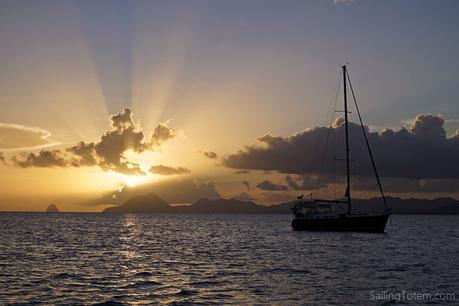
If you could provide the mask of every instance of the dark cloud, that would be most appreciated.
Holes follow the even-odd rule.
[[[101,138],[99,142],[91,143],[79,142],[78,144],[62,150],[44,150],[37,153],[30,153],[24,157],[13,157],[13,162],[20,167],[65,167],[98,166],[105,170],[110,170],[125,174],[145,174],[140,168],[139,164],[127,160],[124,154],[128,151],[132,151],[136,153],[140,153],[146,150],[150,150],[175,136],[175,130],[161,124],[156,127],[151,138],[151,141],[147,141],[145,136],[141,129],[140,125],[135,121],[131,110],[127,108],[120,113],[110,117],[111,127]]]
[[[270,191],[287,191],[288,189],[288,187],[284,185],[280,185],[273,183],[272,182],[268,180],[264,180],[256,185],[256,188],[263,190]]]
[[[459,179],[420,179],[398,178],[385,177],[381,178],[384,191],[392,193],[450,193],[459,192]],[[329,175],[324,175],[318,176],[312,175],[288,175],[285,177],[289,190],[316,190],[330,187],[330,185],[335,184],[337,188],[344,189],[345,183],[345,176],[337,177]],[[375,177],[366,177],[354,176],[351,181],[354,190],[358,191],[379,192],[379,189]]]
[[[250,172],[246,170],[237,170],[239,171],[235,171],[234,174],[249,174]]]
[[[427,114],[429,115],[418,115],[412,123],[411,126],[411,132],[416,136],[424,138],[428,140],[442,140],[446,138],[446,132],[444,129],[444,119],[438,116]]]
[[[135,127],[135,123],[132,117],[132,112],[129,108],[125,108],[122,113],[116,114],[111,116],[110,118],[112,127],[116,130],[121,131]]]
[[[183,167],[179,167],[173,168],[175,167],[170,167],[162,165],[156,165],[158,166],[153,166],[150,168],[150,172],[161,175],[167,175],[184,174],[192,172],[188,169]]]
[[[241,201],[250,202],[255,202],[255,199],[251,197],[249,193],[245,192],[240,193],[239,195],[232,198],[233,199]]]
[[[14,124],[10,124],[0,123],[0,148],[5,149],[10,149],[42,146],[50,143],[49,142],[48,137],[51,136],[49,132],[39,128],[29,127]]]
[[[381,180],[385,192],[394,193],[452,193],[459,192],[459,179],[420,179],[398,178],[384,177]],[[317,190],[323,188],[329,188],[332,184],[339,190],[344,190],[346,181],[344,176],[336,177],[329,175],[323,175],[319,176],[307,175],[287,175],[285,178],[289,191],[308,191]],[[380,192],[375,177],[368,177],[354,176],[351,180],[354,192]],[[272,189],[277,189],[273,187]]]
[[[257,184],[256,188],[266,191],[288,191],[292,190],[296,191],[303,190],[314,190],[328,187],[328,185],[336,181],[330,176],[318,177],[320,176],[305,174],[307,175],[287,175],[285,178],[287,185],[278,184],[274,183],[269,180],[265,180]],[[244,183],[247,181],[243,181],[243,184],[247,187]],[[342,183],[341,181],[337,183]]]
[[[428,115],[418,115],[411,125],[410,130],[403,128],[399,130],[386,129],[381,133],[371,132],[365,127],[379,171],[382,177],[398,177],[414,179],[441,178],[459,178],[459,136],[447,138],[443,126],[443,120],[440,116]],[[344,127],[343,120],[337,120],[331,127],[316,127],[289,137],[277,137],[266,135],[258,139],[263,145],[249,146],[235,154],[230,155],[222,160],[223,165],[230,168],[239,169],[274,171],[291,174],[344,174],[344,162],[335,161],[344,157]],[[351,157],[358,162],[352,162],[351,173],[358,176],[374,176],[360,126],[350,122]]]
[[[97,154],[95,150],[95,146],[93,142],[88,144],[81,142],[76,145],[66,149],[67,152],[71,153],[74,157],[75,160],[72,161],[72,163],[75,167],[82,166],[93,166],[97,165]]]
[[[12,161],[17,165],[23,168],[32,167],[63,167],[68,166],[68,163],[60,150],[44,150],[37,153],[30,153],[26,155],[21,159],[19,159],[15,156],[12,157]]]
[[[385,191],[395,193],[450,193],[459,192],[459,179],[417,179],[395,178],[382,178],[382,183]],[[355,184],[358,188],[358,190],[371,191],[378,191],[377,182],[373,179],[359,177],[354,179]],[[343,180],[341,184],[345,184]]]
[[[285,179],[289,188],[293,190],[312,190],[322,188],[326,188],[330,182],[330,177],[323,177],[316,175],[311,175],[305,174],[307,175],[286,175]]]
[[[243,186],[247,188],[248,191],[250,191],[250,183],[247,181],[242,181]]]
[[[209,151],[207,152],[202,152],[202,154],[206,157],[210,159],[217,159],[218,157],[217,153],[215,152]]]
[[[94,144],[94,148],[95,152],[99,158],[99,166],[105,170],[111,170],[127,174],[143,174],[139,165],[128,161],[124,157],[124,152],[131,150],[136,153],[140,153],[150,146],[144,140],[144,135],[139,126],[133,121],[130,109],[125,109],[122,113],[111,116],[112,125],[112,129],[108,131],[102,136],[100,141]]]
[[[154,129],[154,130],[153,134],[151,138],[151,144],[154,146],[158,146],[162,144],[162,143],[175,137],[176,133],[176,131],[164,125],[160,124]]]

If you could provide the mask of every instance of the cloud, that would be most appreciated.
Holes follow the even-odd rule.
[[[112,115],[110,119],[112,127],[116,130],[121,131],[137,126],[132,117],[132,112],[129,108],[125,108],[123,112],[118,114]]]
[[[183,167],[179,167],[173,168],[175,167],[170,167],[162,165],[156,165],[158,166],[153,166],[150,168],[150,172],[161,175],[167,175],[184,174],[192,172],[188,169]]]
[[[140,128],[140,126],[133,121],[131,110],[127,108],[122,113],[111,116],[112,128],[103,135],[98,143],[92,144],[88,144],[87,146],[94,146],[94,150],[99,159],[98,165],[105,170],[111,170],[127,174],[142,174],[142,172],[139,165],[128,161],[124,158],[123,153],[129,150],[139,154],[151,145],[144,141],[144,135]]]
[[[31,147],[37,147],[49,144],[49,138],[51,134],[47,131],[39,128],[34,127],[30,127],[14,124],[0,123],[0,149],[13,149]]]
[[[249,174],[250,172],[246,170],[237,170],[239,171],[235,171],[234,174]]]
[[[241,201],[250,202],[255,202],[255,199],[251,197],[249,193],[245,192],[240,193],[239,195],[232,198],[233,199]]]
[[[151,144],[154,146],[158,146],[162,144],[162,143],[175,137],[176,136],[176,132],[175,130],[170,128],[163,124],[159,124],[154,130],[154,131],[151,138]]]
[[[256,188],[266,191],[285,191],[296,190],[294,191],[303,190],[313,190],[321,188],[326,188],[329,184],[335,182],[331,176],[321,177],[314,175],[307,175],[287,175],[285,178],[287,185],[278,184],[274,183],[269,180],[265,180],[257,184]],[[241,182],[244,184],[246,181]]]
[[[250,183],[247,181],[242,181],[242,184],[246,187],[249,192],[250,190]]]
[[[411,125],[411,130],[413,134],[419,137],[427,139],[427,140],[432,139],[446,139],[446,132],[444,128],[444,119],[439,116],[429,115],[431,114],[425,115],[420,114],[414,120]]]
[[[448,193],[459,192],[459,179],[417,179],[395,178],[383,178],[382,182],[385,192],[402,193]],[[358,177],[353,180],[358,187],[359,190],[366,191],[377,191],[378,189],[375,179],[373,179]]]
[[[307,175],[286,175],[285,179],[289,188],[293,190],[312,190],[322,188],[326,188],[328,183],[331,182],[329,177],[323,177],[315,175],[311,175],[305,174]]]
[[[459,179],[422,179],[416,180],[404,178],[383,178],[382,181],[385,192],[402,193],[444,193],[459,192]],[[316,175],[287,175],[285,179],[287,186],[273,183],[266,179],[255,186],[261,190],[274,192],[283,191],[307,191],[316,190],[329,187],[329,185],[334,184],[340,185],[341,187],[345,185],[345,177],[334,177],[330,175],[314,176]],[[352,183],[358,191],[380,192],[379,191],[375,177],[352,177]]]
[[[210,159],[217,159],[218,157],[217,153],[210,151],[206,152],[201,152],[204,156]]]
[[[124,186],[118,190],[110,192],[99,198],[86,202],[86,205],[96,205],[119,204],[135,196],[147,194],[153,192],[170,204],[189,204],[203,198],[212,199],[219,199],[221,196],[218,191],[215,183],[211,181],[198,181],[190,179],[182,180],[176,180],[172,179],[168,180],[157,181],[133,187]]]
[[[158,194],[161,198],[165,199],[169,203],[191,203],[203,198],[214,199],[222,198],[216,188],[216,184],[212,181],[202,182],[194,180],[183,180],[181,181],[175,181],[169,182],[159,183],[152,187],[152,191]],[[179,190],[181,192],[176,192]]]
[[[61,150],[43,150],[38,153],[30,153],[26,155],[16,156],[12,159],[15,165],[25,168],[28,167],[67,167],[98,166],[105,170],[110,170],[125,174],[145,174],[141,169],[139,164],[130,161],[126,159],[125,154],[128,150],[137,153],[141,153],[146,150],[152,150],[176,135],[175,130],[166,126],[165,124],[159,124],[154,130],[150,141],[148,141],[143,132],[139,123],[135,121],[132,112],[128,107],[121,112],[110,117],[111,125],[110,129],[103,134],[98,142],[86,143],[82,141],[75,145]]]
[[[268,180],[264,180],[256,185],[256,188],[263,190],[270,191],[287,191],[288,189],[288,187],[284,185],[280,185],[273,183],[272,182]]]
[[[24,158],[20,159],[13,155],[12,161],[18,166],[24,168],[33,167],[31,166],[38,167],[63,167],[67,166],[67,162],[65,158],[60,150],[54,150],[50,151],[41,151],[37,154],[33,153],[26,154]]]
[[[80,142],[76,145],[66,149],[66,151],[71,153],[72,154],[73,154],[75,160],[71,163],[73,163],[75,167],[82,166],[93,166],[97,165],[98,161],[97,160],[97,156],[94,143],[85,144],[84,142]]]
[[[381,179],[384,191],[391,193],[450,193],[459,192],[459,179],[417,179],[390,177],[382,177]],[[306,190],[310,191],[329,187],[333,184],[336,184],[336,187],[343,189],[344,193],[345,180],[345,176],[335,177],[328,175],[318,176],[320,184],[318,187],[314,184],[308,185],[303,185],[295,186],[288,183],[290,190]],[[370,177],[352,176],[351,181],[354,192],[375,192],[379,193],[377,182],[375,177]],[[285,180],[289,181],[289,176],[293,177],[292,175],[288,175]],[[297,175],[296,180],[302,179]]]
[[[387,129],[380,133],[376,132],[371,132],[365,127],[381,177],[398,177],[414,179],[441,178],[459,178],[459,135],[447,138],[443,126],[443,120],[440,116],[428,115],[418,115],[412,123],[410,129],[403,128],[399,130]],[[243,150],[222,159],[222,165],[234,169],[276,171],[289,174],[344,174],[345,163],[335,160],[344,157],[344,125],[341,120],[337,120],[332,126],[309,129],[295,135],[287,137],[278,137],[266,135],[258,139],[263,145],[246,146]],[[350,122],[349,127],[352,158],[358,162],[352,163],[351,174],[359,176],[374,176],[360,126]]]

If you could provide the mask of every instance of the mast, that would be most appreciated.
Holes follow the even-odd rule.
[[[352,84],[349,75],[346,69],[346,75],[349,82],[350,87],[352,95],[356,109],[359,119],[361,127],[366,144],[369,154],[374,173],[377,181],[382,198],[384,203],[386,213],[388,211],[388,205],[382,186],[378,173],[376,165],[371,149],[365,128],[364,126],[356,99]]]
[[[347,184],[345,196],[347,197],[348,203],[348,213],[350,216],[351,210],[351,205],[352,207],[351,201],[350,178],[350,170],[349,147],[348,117],[347,94],[347,78],[346,65],[343,65],[342,68],[343,75],[344,99],[344,103],[345,125],[345,131],[346,153],[346,174]]]

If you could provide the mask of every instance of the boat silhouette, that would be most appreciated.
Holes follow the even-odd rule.
[[[346,190],[344,200],[336,200],[314,199],[315,198],[306,199],[301,195],[292,209],[294,216],[292,223],[293,229],[298,230],[329,231],[373,232],[384,232],[387,221],[391,213],[385,196],[383,190],[374,159],[360,113],[355,97],[354,91],[352,87],[346,65],[342,65],[342,72],[344,95],[344,114],[346,157]],[[349,129],[347,92],[348,80],[358,116],[373,170],[385,208],[383,213],[377,214],[371,214],[353,213],[352,208],[350,166]],[[337,213],[334,208],[334,205],[347,205],[347,213]]]

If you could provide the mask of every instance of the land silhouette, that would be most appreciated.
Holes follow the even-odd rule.
[[[51,204],[47,207],[46,212],[60,212],[57,206],[55,205],[57,204]]]
[[[260,205],[250,201],[243,201],[235,199],[201,199],[189,205],[171,205],[154,193],[149,193],[144,195],[136,196],[124,202],[122,205],[110,207],[103,210],[104,213],[194,213],[198,214],[209,213],[234,213],[275,214],[290,213],[294,203],[292,202],[282,203],[270,206]],[[459,201],[452,198],[438,198],[433,200],[419,199],[404,199],[393,197],[386,197],[389,203],[393,214],[459,214]],[[353,203],[356,213],[360,212],[377,211],[382,208],[382,199],[378,197],[369,199],[355,199]],[[343,207],[336,207],[338,212]]]

